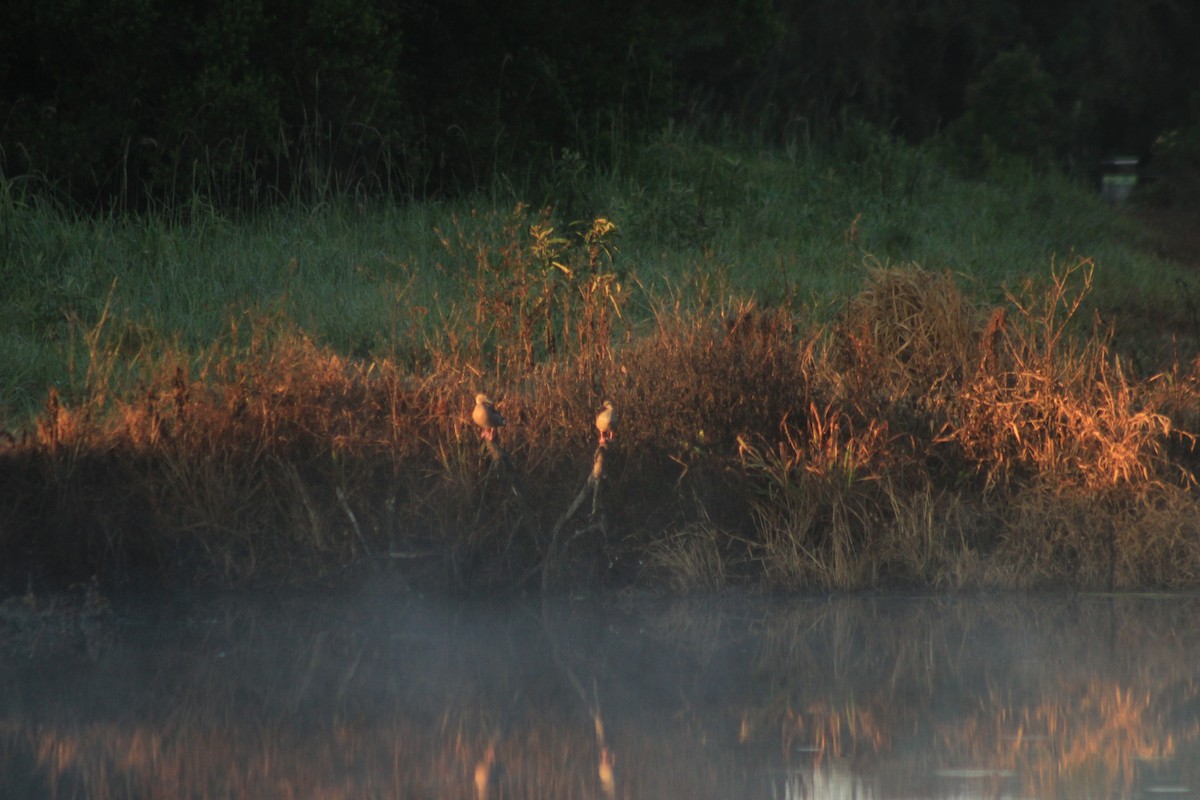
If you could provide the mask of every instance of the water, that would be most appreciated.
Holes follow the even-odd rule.
[[[738,798],[830,800],[904,798],[1200,798],[1200,598],[1188,596],[1002,596],[954,597],[875,595],[797,599],[629,599],[449,603],[372,590],[348,597],[224,597],[90,616],[76,609],[66,622],[16,625],[10,612],[0,664],[0,797],[141,798]]]

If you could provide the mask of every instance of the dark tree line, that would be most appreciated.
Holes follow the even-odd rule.
[[[507,173],[537,178],[566,148],[599,165],[673,118],[701,126],[718,123],[769,137],[834,136],[847,119],[863,120],[916,141],[943,134],[962,147],[968,164],[982,143],[1048,163],[1084,163],[1112,149],[1148,152],[1156,137],[1171,129],[1200,125],[1200,4],[1184,0],[598,0],[586,3],[472,0],[8,0],[0,8],[0,168],[7,179],[32,174],[83,203],[137,207],[195,199],[241,207],[334,188],[416,197],[471,189]]]

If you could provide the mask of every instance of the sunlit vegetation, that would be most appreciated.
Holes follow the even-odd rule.
[[[580,221],[517,203],[354,208],[342,203],[233,223],[214,211],[187,218],[78,218],[11,184],[4,196],[12,285],[4,316],[11,353],[3,388],[9,435],[1,454],[0,544],[6,552],[80,579],[93,574],[174,582],[302,581],[387,566],[420,585],[461,588],[644,582],[686,591],[746,584],[778,589],[908,586],[1195,586],[1200,576],[1192,430],[1200,419],[1189,273],[1138,252],[1135,226],[1064,179],[1012,180],[1004,196],[939,171],[931,154],[858,128],[867,161],[842,167],[814,152],[720,150],[673,132],[648,149],[637,178],[596,177],[585,185],[615,211]],[[549,535],[589,471],[595,412],[611,398],[622,418],[604,479],[604,524],[587,536]],[[500,404],[507,474],[496,474],[469,419],[474,395],[483,390]],[[909,169],[913,182],[879,179]]]

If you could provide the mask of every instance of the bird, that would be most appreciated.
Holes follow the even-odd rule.
[[[618,417],[611,400],[605,400],[603,404],[603,409],[598,414],[596,418],[595,423],[600,435],[600,444],[604,445],[614,438]]]
[[[472,420],[481,430],[481,437],[489,442],[493,440],[495,429],[505,424],[504,418],[492,403],[486,394],[480,393],[475,396],[475,405],[472,415]]]

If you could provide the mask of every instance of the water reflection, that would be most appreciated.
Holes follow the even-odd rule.
[[[448,604],[366,590],[353,598],[228,598],[123,613],[104,622],[105,632],[59,629],[52,648],[0,626],[0,796],[39,797],[564,798],[857,798],[1124,798],[1200,796],[1200,599],[1182,596],[1006,596],[961,598],[879,595],[816,599],[630,600]]]

